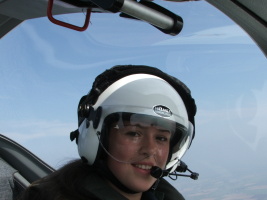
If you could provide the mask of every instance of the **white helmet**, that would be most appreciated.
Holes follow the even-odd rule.
[[[96,80],[90,93],[81,99],[78,109],[79,122],[78,135],[78,153],[90,166],[104,153],[101,145],[106,144],[105,135],[107,124],[120,117],[127,116],[128,120],[136,118],[143,120],[153,120],[153,122],[170,129],[173,134],[171,140],[171,146],[169,159],[165,169],[175,170],[180,160],[190,146],[194,131],[192,116],[189,116],[189,110],[186,106],[189,102],[184,103],[185,96],[190,103],[194,113],[196,109],[194,101],[191,97],[190,92],[181,82],[155,68],[144,66],[117,66],[100,75]],[[169,83],[174,83],[178,86],[173,86]]]

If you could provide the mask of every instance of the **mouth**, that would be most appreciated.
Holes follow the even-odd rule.
[[[133,164],[134,167],[145,170],[151,170],[152,166],[151,165],[137,164]]]

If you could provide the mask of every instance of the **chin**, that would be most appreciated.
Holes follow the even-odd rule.
[[[155,181],[147,183],[145,182],[137,182],[130,185],[129,186],[131,189],[137,192],[144,192],[150,189],[153,185]]]

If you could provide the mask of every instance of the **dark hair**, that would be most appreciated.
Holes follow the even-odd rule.
[[[83,200],[85,198],[79,191],[81,183],[88,174],[92,172],[92,167],[83,163],[81,159],[79,159],[70,162],[58,170],[47,176],[41,179],[34,182],[19,196],[18,200],[34,199],[43,200],[59,200],[63,199],[74,200],[78,199]],[[88,196],[86,199],[88,200]]]
[[[78,200],[94,200],[99,199],[91,194],[82,192],[83,180],[93,171],[93,172],[97,173],[98,170],[94,167],[83,163],[81,159],[70,162],[58,170],[47,176],[33,183],[21,194],[17,200]],[[171,200],[178,199],[184,200],[181,194],[169,183],[166,180],[162,179],[160,180],[157,190],[164,192],[166,198]],[[146,195],[143,196],[142,199],[146,199]]]

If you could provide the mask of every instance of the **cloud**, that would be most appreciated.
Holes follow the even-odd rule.
[[[116,57],[110,56],[110,52],[104,53],[101,49],[101,55],[100,59],[96,59],[99,54],[96,49],[100,44],[85,34],[79,33],[81,35],[75,35],[74,31],[69,31],[64,28],[58,27],[58,33],[54,29],[50,30],[48,25],[48,32],[52,30],[52,33],[57,40],[51,39],[47,39],[34,23],[28,22],[25,22],[22,27],[25,32],[31,40],[34,46],[41,54],[44,58],[48,65],[57,68],[61,69],[76,70],[97,68],[109,65],[114,65],[114,63],[127,62],[125,61],[134,60],[138,58],[138,56],[131,55],[126,57],[120,56]],[[108,46],[102,45],[102,48],[104,49]],[[79,57],[79,64],[77,61],[77,57]],[[64,18],[64,20],[68,21],[68,18]],[[60,54],[65,55],[60,58]],[[104,60],[102,56],[107,56]],[[66,48],[63,44],[67,43]],[[45,23],[44,19],[41,23]],[[85,40],[88,45],[85,45]],[[72,50],[75,49],[75,51]]]
[[[171,39],[155,43],[155,45],[167,45],[188,44],[254,44],[254,42],[248,38],[247,34],[241,28],[236,25],[232,25],[228,26],[225,26],[213,28],[208,29],[196,32],[194,34],[181,36]]]
[[[23,144],[29,141],[38,139],[39,140],[40,140],[46,137],[58,137],[62,136],[66,137],[70,132],[76,128],[77,124],[75,123],[71,123],[58,121],[36,120],[32,120],[28,119],[30,120],[2,121],[0,122],[1,128],[1,134],[2,134],[8,137],[21,144]]]

